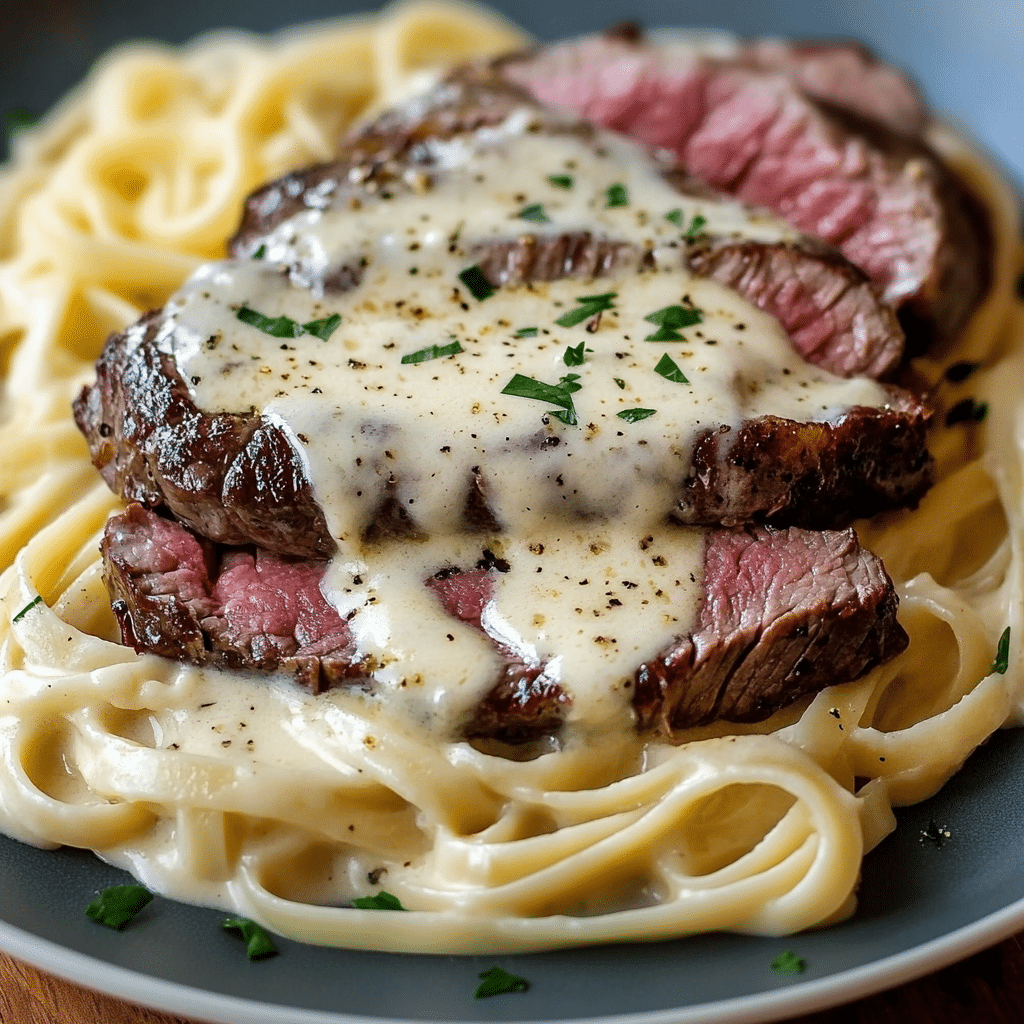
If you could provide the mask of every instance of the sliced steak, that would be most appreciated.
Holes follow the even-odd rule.
[[[141,653],[152,653],[180,661],[230,668],[288,672],[312,691],[364,676],[346,623],[324,599],[318,586],[327,562],[286,560],[260,549],[225,548],[197,538],[178,524],[132,503],[122,515],[109,519],[102,543],[106,582],[124,643]]]
[[[687,171],[718,189],[778,213],[798,227],[836,245],[870,276],[918,339],[931,334],[947,339],[958,334],[989,287],[991,264],[988,224],[980,202],[919,137],[889,128],[870,105],[857,100],[870,92],[878,76],[877,65],[851,59],[827,81],[826,62],[803,59],[799,50],[750,47],[731,57],[712,57],[670,44],[623,38],[620,33],[547,46],[471,66],[456,74],[473,81],[509,80],[542,101],[674,154]]]
[[[856,678],[904,650],[908,639],[896,620],[897,596],[878,558],[860,548],[854,531],[753,530],[708,532],[699,631],[679,638],[654,661],[636,668],[633,702],[639,729],[659,728],[667,732],[715,720],[755,721],[824,686]],[[286,560],[257,549],[224,548],[196,538],[184,528],[135,504],[108,522],[102,546],[106,581],[125,643],[136,650],[203,665],[285,672],[313,691],[366,679],[346,623],[323,598],[318,585],[327,565],[323,560]],[[464,737],[520,744],[558,733],[572,699],[542,664],[524,664],[509,653],[502,675],[461,730]],[[447,568],[425,581],[450,615],[477,628],[501,563],[485,554],[478,567]]]
[[[752,529],[738,532],[711,531],[705,555],[705,582],[699,629],[636,673],[633,702],[641,728],[656,727],[666,733],[716,720],[761,721],[793,700],[837,682],[854,680],[905,650],[910,640],[896,619],[898,598],[879,558],[860,548],[855,533]]]

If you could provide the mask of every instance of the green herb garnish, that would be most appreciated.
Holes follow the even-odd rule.
[[[647,418],[655,414],[657,410],[644,408],[632,408],[620,411],[616,414],[619,418],[629,423],[634,423]]]
[[[536,223],[549,223],[550,219],[547,215],[541,203],[535,203],[526,206],[517,214],[517,218]]]
[[[683,216],[681,208],[676,208],[665,214],[665,219],[669,221],[678,227],[682,229],[683,221]]]
[[[563,355],[563,363],[568,366],[578,366],[583,364],[585,360],[584,349],[585,342],[581,342],[576,346],[568,346]]]
[[[655,372],[672,382],[686,384],[690,383],[686,377],[678,366],[666,352],[661,358],[655,368]]]
[[[538,334],[538,328],[534,326],[535,327],[524,327],[515,331],[513,337],[519,339],[523,338],[536,337]]]
[[[938,826],[934,819],[931,819],[927,828],[921,831],[921,842],[926,840],[932,843],[938,848],[942,848],[946,840],[952,836],[947,826]]]
[[[242,306],[236,314],[237,319],[274,337],[283,338],[296,338],[307,333],[326,341],[341,323],[341,317],[338,313],[322,319],[301,324],[286,316],[271,318],[247,306]]]
[[[482,301],[491,296],[495,290],[483,273],[478,265],[473,265],[460,272],[459,279],[463,282],[475,299]]]
[[[127,924],[153,900],[153,894],[145,887],[135,884],[111,887],[103,891],[86,907],[85,914],[94,921],[115,930],[123,930]]]
[[[801,974],[805,969],[806,965],[805,961],[791,950],[787,950],[777,956],[772,961],[770,966],[774,970],[781,973],[792,974]]]
[[[302,325],[304,331],[325,341],[327,341],[341,323],[341,315],[336,313],[325,318],[308,322]]]
[[[607,193],[606,208],[611,208],[625,206],[629,204],[627,189],[622,183],[616,183],[608,186]]]
[[[571,395],[582,387],[577,382],[579,374],[569,374],[561,378],[558,385],[550,385],[517,373],[501,392],[503,394],[536,400],[558,406],[558,410],[548,411],[550,415],[569,425],[576,425],[578,421],[573,401]]]
[[[15,614],[12,620],[12,623],[17,623],[32,609],[42,602],[42,596],[40,595],[35,598],[28,604]]]
[[[616,292],[590,296],[577,297],[576,301],[582,304],[581,306],[564,314],[555,321],[558,325],[566,328],[575,326],[582,322],[591,318],[604,311],[612,309],[614,305],[613,301],[617,296]]]
[[[555,187],[568,190],[572,188],[574,184],[574,178],[569,175],[549,175],[546,180]]]
[[[988,409],[987,403],[977,402],[972,398],[967,398],[957,403],[948,410],[945,420],[946,427],[963,422],[980,422],[986,417]]]
[[[11,134],[21,131],[34,125],[38,120],[38,116],[24,109],[9,111],[5,117],[7,130]]]
[[[416,364],[435,359],[462,353],[464,349],[458,340],[454,340],[448,345],[432,345],[401,357],[401,364]]]
[[[949,366],[945,372],[945,376],[947,380],[953,383],[961,383],[977,370],[980,365],[978,362],[964,361],[960,361]]]
[[[530,987],[529,981],[511,974],[499,966],[493,966],[477,975],[482,980],[475,992],[475,998],[483,998],[505,993],[526,992]]]
[[[1006,627],[998,641],[996,657],[989,671],[989,675],[996,673],[1001,674],[1005,674],[1008,668],[1009,660],[1010,627]]]
[[[253,254],[252,258],[256,260],[261,260],[265,258],[267,250],[266,244],[261,244]]]
[[[697,240],[703,232],[703,229],[707,223],[706,218],[700,215],[695,215],[685,233],[684,237],[686,241],[693,242]]]
[[[690,307],[684,307],[680,305],[671,305],[647,315],[644,319],[648,322],[658,325],[659,329],[655,334],[646,337],[646,341],[685,341],[684,337],[678,333],[679,329],[692,326],[703,322],[703,316],[700,310]]]
[[[273,941],[264,928],[255,922],[243,917],[233,917],[222,920],[221,925],[222,930],[237,933],[246,943],[247,956],[251,960],[263,959],[277,954],[278,951]]]
[[[624,390],[626,386],[625,382],[622,378],[614,377],[613,379],[615,383],[616,383],[620,390]]]
[[[376,894],[355,899],[351,902],[353,907],[366,910],[399,911],[407,911],[398,898],[383,890]]]

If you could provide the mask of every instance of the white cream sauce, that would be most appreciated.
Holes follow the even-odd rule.
[[[509,562],[483,618],[487,630],[560,681],[573,700],[570,722],[595,731],[616,720],[629,728],[627,680],[637,665],[692,628],[699,601],[704,534],[666,524],[698,433],[768,414],[806,420],[834,420],[853,404],[881,404],[884,393],[871,379],[844,380],[803,362],[776,321],[725,287],[680,270],[684,231],[699,214],[708,233],[769,241],[793,237],[786,225],[736,203],[713,203],[677,194],[642,150],[615,135],[535,135],[526,109],[470,139],[432,143],[432,173],[350,203],[331,205],[332,184],[323,187],[323,207],[292,216],[263,241],[262,259],[223,261],[200,270],[173,299],[164,336],[201,409],[256,411],[285,426],[302,457],[339,552],[325,578],[324,593],[349,621],[360,649],[379,665],[374,675],[383,692],[399,692],[410,714],[443,734],[458,726],[495,681],[499,660],[490,641],[445,613],[422,581],[444,566],[472,567],[487,546]],[[580,231],[632,244],[652,256],[647,271],[629,269],[592,281],[572,280],[506,287],[481,300],[459,279],[480,241]],[[572,373],[575,426],[550,415],[556,404],[502,393],[516,373],[553,386]],[[304,324],[339,314],[341,323],[326,341],[310,333],[279,339],[237,318],[241,307]],[[387,499],[400,503],[422,539],[365,544],[363,535]],[[466,535],[461,517],[474,473],[501,531],[489,537]],[[703,322],[680,330],[681,340],[651,341],[658,327],[644,318],[671,305],[700,309]],[[586,296],[612,293],[608,310],[572,327],[556,323]],[[324,291],[323,275],[342,264],[364,266],[361,283],[341,294]],[[462,351],[409,365],[401,357],[455,342]],[[519,215],[539,203],[546,221],[537,224]],[[687,381],[665,376],[666,357]],[[608,205],[621,185],[627,203]]]

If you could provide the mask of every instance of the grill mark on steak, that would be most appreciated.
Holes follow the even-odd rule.
[[[966,185],[911,128],[923,124],[911,100],[894,131],[892,110],[865,102],[879,65],[849,57],[839,75],[834,57],[830,82],[827,57],[792,47],[775,52],[751,44],[733,57],[713,58],[616,37],[598,37],[542,47],[470,65],[455,75],[470,81],[508,80],[541,100],[675,154],[688,172],[739,198],[771,209],[798,227],[834,243],[872,278],[898,312],[917,350],[925,347],[930,338],[955,338],[986,293],[991,279],[990,232],[984,208]],[[906,106],[907,90],[902,88],[900,106]]]
[[[855,679],[904,650],[909,640],[896,620],[898,600],[892,583],[877,557],[859,547],[855,532],[753,529],[742,531],[711,530],[707,535],[703,596],[698,630],[675,640],[669,649],[635,670],[632,703],[638,729],[667,733],[715,720],[754,722],[827,685]],[[125,643],[139,651],[204,665],[287,673],[315,693],[332,686],[366,682],[366,668],[355,649],[346,623],[324,599],[318,586],[327,564],[320,560],[284,560],[261,550],[226,548],[197,538],[180,525],[134,504],[107,524],[102,545],[106,581]],[[527,664],[496,642],[506,658],[500,677],[461,728],[462,736],[517,745],[558,734],[571,699],[543,664]],[[484,556],[485,567],[443,569],[425,582],[451,616],[481,630],[483,611],[492,594],[494,573],[508,567]]]

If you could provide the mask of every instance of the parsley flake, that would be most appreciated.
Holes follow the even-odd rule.
[[[685,341],[684,337],[678,333],[679,329],[692,326],[703,322],[703,313],[698,309],[676,305],[671,305],[656,311],[644,317],[646,321],[657,325],[659,329],[655,334],[647,336],[645,340],[650,341]]]
[[[306,333],[327,341],[341,323],[341,315],[333,314],[325,318],[301,324],[286,316],[271,318],[249,307],[243,305],[236,313],[237,319],[271,336],[281,338],[296,338]]]
[[[532,327],[524,327],[515,331],[513,337],[519,339],[523,338],[536,337],[538,334],[538,328],[534,326]]]
[[[235,933],[245,941],[248,960],[264,959],[276,955],[278,951],[273,941],[264,928],[255,922],[246,918],[238,917],[230,917],[221,921],[221,929]]]
[[[689,381],[678,366],[666,352],[661,358],[655,368],[655,372],[671,382],[689,384]]]
[[[582,304],[579,307],[563,315],[556,320],[557,325],[568,328],[575,326],[591,318],[604,311],[614,308],[614,300],[618,294],[613,292],[590,296],[577,297],[576,301]]]
[[[495,289],[487,279],[478,265],[473,265],[460,272],[459,278],[468,289],[475,299],[482,301],[494,294]]]
[[[574,178],[569,175],[549,175],[546,180],[555,187],[567,190],[572,188],[574,184]]]
[[[964,361],[960,361],[949,366],[945,372],[945,379],[952,383],[961,383],[977,370],[980,365],[978,362]]]
[[[568,346],[563,356],[563,363],[567,366],[578,366],[583,364],[585,360],[584,349],[585,342],[581,342],[576,346]]]
[[[267,250],[266,244],[261,244],[252,255],[252,259],[257,260],[262,260],[265,258]]]
[[[37,595],[32,601],[15,614],[12,620],[12,623],[17,623],[32,609],[41,603],[43,599],[41,595]]]
[[[655,414],[657,410],[644,408],[631,408],[618,412],[616,415],[621,419],[629,423],[634,423],[647,418]]]
[[[951,833],[947,826],[938,826],[934,819],[931,819],[927,828],[921,831],[920,836],[920,842],[928,841],[934,844],[938,848],[942,848],[946,840],[951,837]]]
[[[620,183],[616,183],[609,186],[607,190],[606,208],[622,207],[628,205],[629,201],[626,187]]]
[[[8,132],[12,135],[32,126],[39,120],[38,116],[24,109],[19,109],[8,112],[5,119]]]
[[[529,991],[530,985],[527,980],[511,974],[499,966],[493,966],[477,975],[482,980],[475,992],[475,998],[483,998],[501,994]]]
[[[702,235],[703,229],[707,223],[706,218],[700,215],[695,215],[685,233],[684,237],[687,242],[694,242]]]
[[[1008,668],[1009,662],[1009,657],[1010,627],[1006,627],[998,641],[996,657],[988,674],[1005,674]]]
[[[582,387],[577,382],[579,374],[570,374],[561,378],[558,385],[550,385],[517,373],[501,392],[503,394],[541,401],[558,406],[558,410],[548,412],[567,425],[576,425],[578,421],[573,401],[571,395]]]
[[[459,341],[455,339],[448,345],[432,345],[412,353],[402,356],[401,361],[402,365],[416,364],[443,357],[455,355],[463,352],[464,350]]]
[[[302,325],[304,331],[326,342],[341,323],[341,315],[336,313],[325,318],[308,322]]]
[[[805,961],[791,950],[786,950],[773,959],[770,965],[772,969],[780,973],[793,974],[801,974],[805,969],[806,965]]]
[[[612,378],[620,390],[624,390],[626,386],[624,379],[616,377]]]
[[[517,218],[536,223],[549,223],[550,219],[546,213],[541,203],[535,203],[526,206],[517,214]]]
[[[101,892],[86,908],[85,913],[92,920],[109,928],[120,931],[154,899],[153,894],[145,887],[135,884],[111,887]]]
[[[407,911],[398,898],[382,889],[379,893],[352,900],[352,906],[358,909],[389,911]]]
[[[948,410],[945,420],[946,427],[963,422],[981,422],[987,414],[988,408],[987,403],[977,402],[972,398],[967,398],[957,403]]]
[[[677,227],[682,228],[683,222],[683,216],[681,208],[676,208],[665,214],[665,219],[677,226]]]

